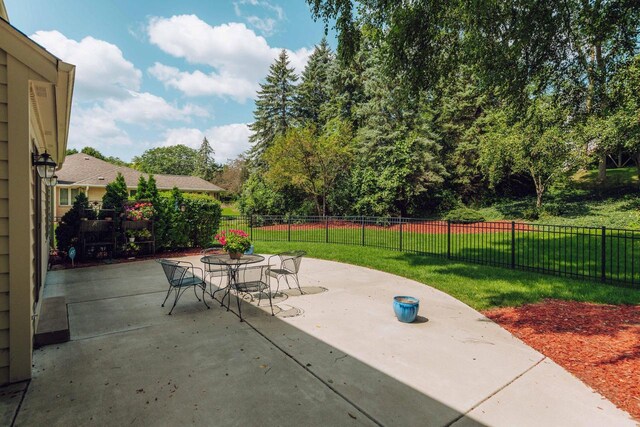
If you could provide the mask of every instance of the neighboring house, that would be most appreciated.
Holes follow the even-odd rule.
[[[106,185],[115,180],[119,172],[124,176],[131,195],[135,194],[140,176],[144,176],[148,180],[149,175],[128,167],[118,166],[82,153],[67,156],[63,167],[57,172],[58,182],[56,193],[56,204],[55,213],[56,217],[60,217],[70,209],[78,193],[83,191],[87,196],[90,202],[101,202],[106,190]],[[159,191],[170,190],[176,187],[184,192],[208,194],[215,197],[225,190],[201,178],[192,176],[153,174]]]
[[[60,60],[30,39],[10,24],[3,0],[0,0],[0,384],[31,379],[33,337],[40,309],[41,293],[46,274],[52,227],[52,192],[38,173],[34,164],[34,155],[41,156],[46,152],[57,165],[61,165],[65,159],[75,67]]]

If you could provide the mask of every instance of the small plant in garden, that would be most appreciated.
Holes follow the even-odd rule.
[[[221,232],[215,236],[216,240],[223,246],[223,249],[230,253],[243,253],[248,250],[251,246],[251,242],[247,233],[241,230],[235,230],[231,229],[231,230]]]
[[[462,207],[449,211],[445,218],[453,223],[471,223],[484,222],[485,220],[484,216],[479,212],[473,209]]]
[[[125,208],[125,215],[127,220],[134,221],[149,220],[153,218],[154,213],[154,209],[152,203],[146,202],[139,202]]]

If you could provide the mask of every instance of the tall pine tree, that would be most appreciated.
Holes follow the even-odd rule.
[[[313,125],[320,130],[324,125],[326,120],[322,116],[323,107],[330,101],[331,93],[331,88],[329,83],[330,73],[330,69],[333,59],[333,55],[327,41],[323,38],[320,44],[316,46],[313,52],[310,56],[306,66],[301,76],[301,82],[298,87],[294,100],[294,114],[297,119],[302,122]]]
[[[207,138],[205,137],[202,142],[198,151],[195,168],[195,175],[200,177],[208,181],[212,179],[217,169],[217,165],[213,159],[214,151],[209,142]]]
[[[291,125],[293,120],[293,99],[296,88],[295,84],[298,78],[290,64],[286,50],[283,49],[274,63],[270,66],[270,70],[265,83],[260,84],[261,88],[257,95],[256,106],[254,113],[255,121],[249,126],[253,133],[250,138],[250,142],[254,144],[249,153],[250,159],[255,166],[261,166],[264,151],[271,146],[275,137],[284,134]]]

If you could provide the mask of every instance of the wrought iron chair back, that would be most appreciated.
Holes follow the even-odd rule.
[[[271,267],[268,273],[269,275],[277,280],[276,294],[279,292],[280,278],[284,278],[289,288],[291,288],[288,278],[290,276],[294,279],[301,294],[304,294],[299,283],[298,274],[302,259],[306,255],[306,251],[292,251],[280,253],[269,258],[269,264],[271,264],[271,258],[278,257],[280,261],[280,265],[275,267]]]
[[[258,292],[258,305],[259,307],[264,292],[264,294],[268,297],[272,315],[274,315],[270,286],[269,265],[262,265],[258,266],[249,266],[239,269],[233,284],[234,289],[239,293],[243,293],[249,295],[253,301],[252,293]]]
[[[209,307],[204,298],[206,287],[205,282],[196,274],[195,270],[200,270],[202,274],[202,269],[195,267],[190,263],[185,261],[176,261],[164,259],[156,260],[162,267],[167,280],[170,285],[165,298],[161,306],[163,307],[171,292],[175,292],[175,299],[169,314],[170,316],[179,299],[187,288],[192,287],[196,298],[200,301],[197,292],[197,288],[202,288],[202,300],[207,308]]]

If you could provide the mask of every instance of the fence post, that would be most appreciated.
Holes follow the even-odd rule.
[[[451,220],[448,219],[447,222],[447,258],[450,259],[451,257]]]
[[[516,242],[515,233],[515,221],[512,221],[511,226],[511,268],[515,270],[516,262],[516,250],[515,246]]]
[[[325,243],[328,243],[329,241],[329,223],[328,216],[325,216]]]
[[[399,245],[399,251],[402,252],[403,250],[403,222],[401,217],[400,219],[400,226]]]
[[[288,240],[290,243],[291,239],[291,216],[287,217],[288,231]]]
[[[362,242],[362,246],[365,246],[365,218],[363,215],[362,220],[362,234],[361,238]]]
[[[253,215],[252,213],[249,217],[250,236],[250,239],[253,240]]]
[[[604,282],[606,281],[606,227],[602,225],[601,232],[601,281]]]

